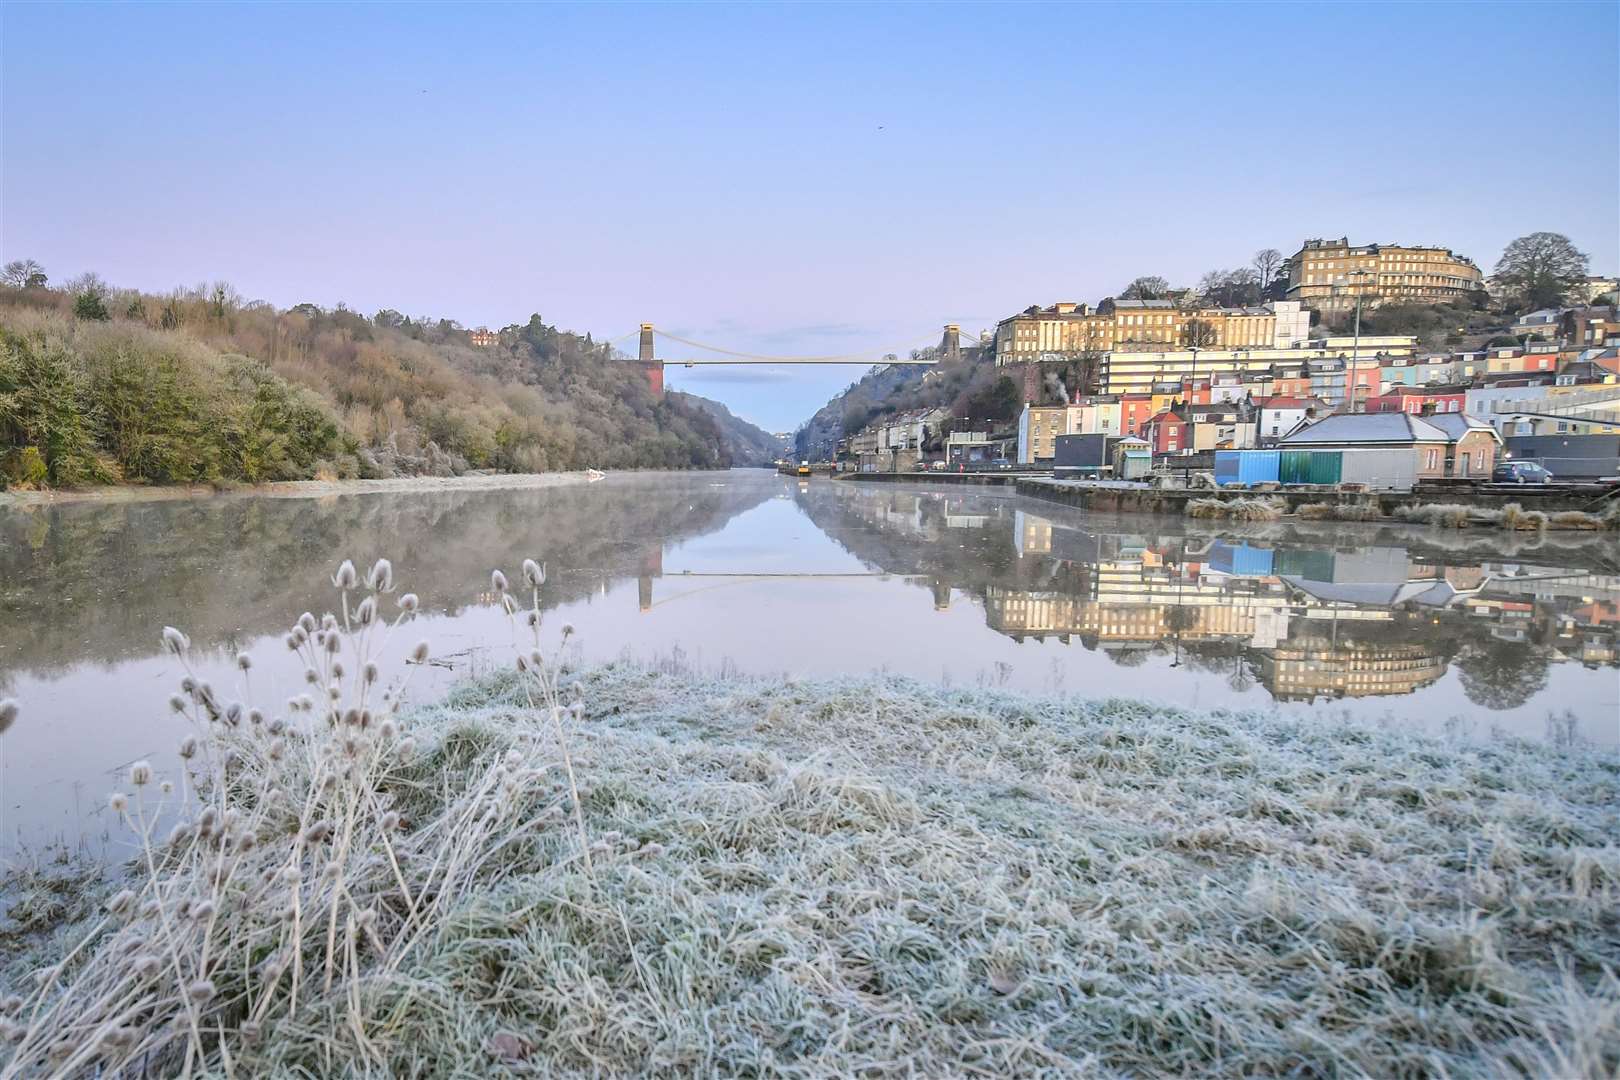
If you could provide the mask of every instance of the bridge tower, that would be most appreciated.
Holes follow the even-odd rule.
[[[940,363],[947,365],[959,363],[961,359],[960,342],[960,329],[959,324],[945,324],[939,352]]]
[[[664,375],[662,363],[655,359],[654,342],[654,325],[649,323],[644,323],[640,325],[639,346],[639,360],[644,368],[654,398],[661,399],[664,394]]]

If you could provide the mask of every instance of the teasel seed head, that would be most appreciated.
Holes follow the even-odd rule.
[[[179,694],[174,694],[169,697],[168,702],[172,712],[179,714],[183,714],[187,708],[187,703],[185,698]]]
[[[239,726],[243,715],[243,707],[241,703],[234,701],[228,704],[224,712],[225,719],[233,726]]]
[[[576,631],[572,623],[565,623],[561,629],[562,637],[565,639],[572,636]]]
[[[280,761],[285,752],[286,743],[283,738],[278,737],[273,740],[268,748],[267,753],[270,760],[275,761]]]
[[[335,654],[341,649],[341,644],[340,635],[334,630],[326,632],[324,646],[327,653]]]
[[[417,611],[419,606],[419,599],[417,595],[413,593],[407,593],[402,595],[398,598],[397,605],[403,612],[409,613],[413,613]]]
[[[257,844],[257,837],[251,832],[245,832],[237,839],[236,846],[238,852],[245,854],[250,852],[256,848]]]
[[[417,747],[416,740],[411,736],[407,736],[400,740],[398,746],[398,752],[401,759],[407,761],[414,757]]]
[[[314,685],[319,682],[319,673],[312,667],[307,667],[304,673],[304,677],[307,684]]]
[[[160,910],[160,902],[153,898],[145,901],[141,904],[139,914],[141,918],[149,920],[157,917]]]
[[[325,841],[331,834],[331,824],[323,820],[311,824],[305,831],[302,838],[305,844],[315,844]]]
[[[288,633],[284,639],[285,644],[289,651],[296,652],[301,643],[300,639],[296,633]]]
[[[173,783],[166,779],[160,782],[159,787],[160,792],[166,796],[172,794],[174,789]]]
[[[24,999],[19,995],[11,994],[0,998],[0,1015],[15,1016],[20,1012],[24,1005]]]
[[[345,559],[339,566],[332,579],[335,587],[345,590],[351,589],[356,586],[358,578],[356,570],[351,560]]]
[[[418,664],[424,663],[428,659],[429,653],[429,645],[425,640],[418,643],[413,649],[411,655],[411,661]]]
[[[540,616],[537,611],[531,610],[525,613],[525,622],[530,628],[538,626],[540,621]]]
[[[190,913],[190,917],[199,922],[205,922],[213,918],[217,911],[217,905],[211,900],[205,899],[195,904]]]
[[[171,830],[168,836],[168,846],[175,847],[180,845],[187,841],[190,837],[191,831],[190,827],[184,824],[177,824]]]
[[[131,962],[131,968],[137,976],[146,979],[154,978],[162,970],[162,964],[158,957],[150,953],[146,953],[135,957]]]
[[[379,558],[374,564],[366,579],[367,587],[378,592],[392,592],[394,585],[394,577],[391,562],[385,558]]]
[[[283,868],[279,875],[282,882],[289,885],[297,885],[301,880],[301,872],[298,867],[289,865]]]
[[[544,584],[546,579],[546,574],[544,565],[531,558],[523,560],[522,569],[524,579],[532,588],[538,588]]]
[[[392,740],[397,734],[398,729],[397,724],[393,719],[389,718],[382,721],[379,727],[379,733],[382,738],[386,740]]]
[[[109,797],[109,807],[115,813],[121,815],[127,812],[128,806],[128,798],[126,794],[121,792],[114,792]]]
[[[133,891],[125,888],[109,899],[106,906],[109,912],[118,916],[123,916],[134,907],[136,897]]]
[[[213,981],[208,979],[199,979],[192,982],[187,988],[187,995],[194,1001],[200,1004],[205,1003],[214,997],[216,993],[216,987]]]
[[[373,662],[367,661],[362,670],[362,677],[365,683],[371,684],[376,682],[380,674],[378,666]]]
[[[270,720],[266,727],[267,732],[273,736],[279,735],[285,730],[286,724],[282,718],[277,717]],[[289,702],[289,707],[296,710],[296,702]]]
[[[180,680],[180,687],[183,693],[189,696],[194,695],[196,688],[196,682],[191,676],[187,675]]]
[[[258,708],[253,708],[248,711],[248,718],[251,725],[258,726],[264,722],[264,714]]]
[[[502,593],[500,599],[501,606],[504,612],[509,615],[515,614],[517,607],[516,600],[508,593]]]
[[[316,629],[318,624],[312,613],[306,611],[299,616],[298,622],[298,626],[307,634],[313,633]]]
[[[508,580],[502,571],[495,569],[491,575],[491,587],[493,591],[503,594],[507,592],[509,588]]]
[[[165,626],[162,631],[163,642],[166,649],[177,656],[184,656],[190,646],[189,638],[175,627]]]
[[[248,1020],[241,1023],[238,1028],[240,1036],[244,1042],[251,1045],[259,1039],[262,1030],[259,1022]]]
[[[187,735],[181,740],[178,750],[179,756],[183,759],[189,759],[193,757],[197,751],[198,745],[196,737],[191,735]]]
[[[205,833],[213,830],[218,823],[219,819],[218,811],[212,806],[208,806],[199,814],[196,824],[199,829]]]
[[[340,660],[333,662],[331,666],[332,677],[336,680],[341,679],[344,675],[346,670]]]
[[[524,655],[518,654],[515,661],[516,669],[521,673],[528,671],[528,661]]]
[[[376,602],[374,596],[366,596],[357,607],[355,613],[356,621],[362,626],[368,626],[376,619]]]
[[[400,826],[400,815],[395,811],[390,810],[384,813],[379,821],[379,825],[382,831],[386,833],[395,831]]]
[[[235,662],[238,668],[244,672],[250,670],[252,666],[252,659],[247,653],[240,653],[235,657]]]
[[[336,630],[339,625],[336,615],[331,612],[327,612],[322,615],[321,626],[324,630],[329,631]]]

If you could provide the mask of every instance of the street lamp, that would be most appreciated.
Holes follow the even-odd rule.
[[[1196,423],[1194,410],[1196,403],[1196,381],[1197,359],[1199,348],[1197,344],[1190,344],[1191,359],[1191,385],[1189,391],[1189,397],[1187,421],[1188,425],[1188,452],[1196,452]]]
[[[1347,386],[1348,405],[1351,412],[1356,412],[1356,378],[1359,371],[1359,341],[1361,321],[1362,302],[1364,290],[1356,286],[1356,279],[1364,279],[1371,273],[1363,268],[1351,271],[1350,276],[1356,296],[1356,304],[1351,365]]]

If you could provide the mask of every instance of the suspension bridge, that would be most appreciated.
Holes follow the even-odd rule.
[[[646,371],[649,384],[655,395],[661,396],[664,389],[664,369],[671,365],[688,368],[716,365],[841,365],[864,366],[887,365],[928,366],[953,363],[961,359],[960,324],[946,324],[933,354],[922,357],[911,357],[909,346],[904,353],[898,350],[875,358],[869,352],[822,356],[779,356],[738,351],[699,342],[658,330],[652,323],[642,323],[639,328],[638,361]],[[690,349],[695,349],[710,355],[672,357],[659,355],[659,339]],[[627,340],[631,335],[627,334],[618,340]]]

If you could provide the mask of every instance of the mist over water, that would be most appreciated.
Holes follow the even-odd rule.
[[[224,700],[245,699],[273,714],[305,686],[281,639],[300,612],[332,608],[331,572],[340,559],[392,558],[401,590],[419,594],[423,613],[390,642],[388,679],[417,639],[429,639],[438,662],[412,677],[410,697],[432,698],[457,677],[510,662],[511,627],[487,590],[492,567],[514,574],[525,556],[546,561],[547,640],[572,622],[579,660],[635,659],[714,672],[811,677],[883,671],[958,685],[989,685],[1036,693],[1147,698],[1191,707],[1262,709],[1302,715],[1326,710],[1457,738],[1523,737],[1617,745],[1617,637],[1620,585],[1610,539],[1594,535],[1481,536],[1393,526],[1238,525],[1088,514],[1003,493],[795,479],[764,471],[615,476],[592,486],[291,499],[244,495],[193,501],[62,505],[0,511],[0,694],[18,697],[24,711],[0,758],[0,804],[5,848],[59,838],[95,845],[105,830],[104,797],[121,765],[146,756],[167,767],[187,724],[166,707],[181,672],[158,648],[164,624],[190,633],[197,663]],[[248,686],[231,661],[241,651],[255,660]]]

